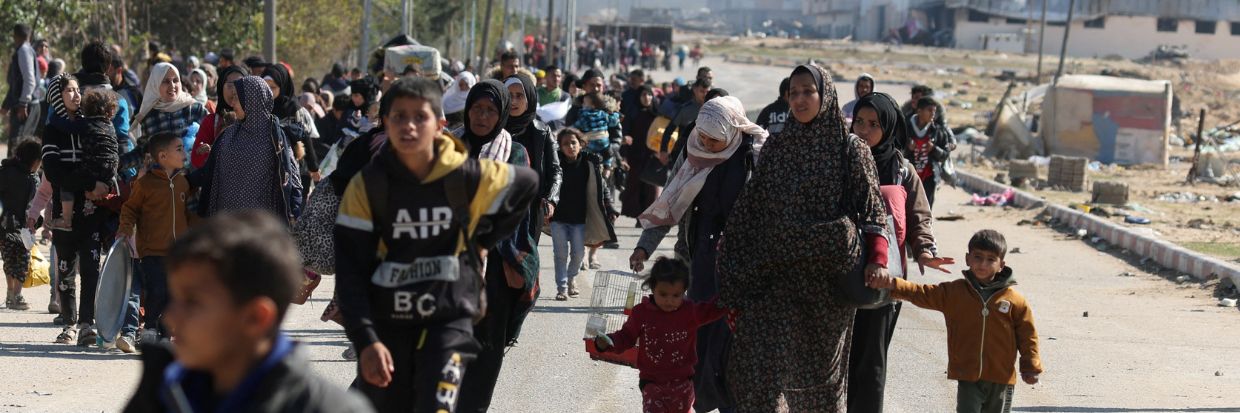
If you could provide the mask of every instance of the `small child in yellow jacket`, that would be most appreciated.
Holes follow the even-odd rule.
[[[1004,262],[1007,249],[1003,235],[993,230],[983,230],[976,233],[969,242],[966,263],[969,269],[964,272],[965,278],[936,285],[923,285],[892,277],[873,277],[868,280],[869,287],[890,289],[892,298],[908,301],[920,307],[943,312],[947,326],[949,353],[948,379],[958,381],[957,412],[998,413],[1010,410],[1012,389],[1016,383],[1016,365],[1018,351],[1020,356],[1020,376],[1026,384],[1036,384],[1043,370],[1039,356],[1037,335],[1032,313],[1024,297],[1012,288],[1015,283],[1012,271]]]

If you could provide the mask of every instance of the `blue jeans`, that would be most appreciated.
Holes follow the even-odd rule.
[[[135,336],[138,328],[139,320],[139,307],[145,307],[145,329],[150,332],[157,332],[161,337],[166,335],[161,322],[162,313],[168,302],[168,291],[166,270],[164,266],[165,257],[159,256],[150,256],[134,260],[135,268],[129,299],[129,304],[122,332],[123,336]],[[144,288],[146,293],[145,306],[140,301]]]
[[[578,275],[585,254],[584,245],[585,224],[570,224],[552,221],[550,226],[553,243],[556,283],[559,292],[564,292],[567,288],[568,283]]]

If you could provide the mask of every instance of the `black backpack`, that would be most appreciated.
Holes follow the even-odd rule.
[[[386,321],[398,323],[421,324],[453,321],[465,317],[472,317],[476,323],[486,314],[485,281],[483,277],[481,256],[472,234],[468,229],[471,218],[469,206],[479,187],[481,178],[480,165],[478,159],[468,159],[462,165],[443,178],[446,195],[455,220],[465,240],[466,250],[456,259],[459,266],[459,276],[455,281],[430,280],[393,288],[372,285],[370,296],[372,305],[379,304],[384,310],[374,316],[378,318],[391,317]],[[362,174],[376,233],[391,246],[392,218],[387,204],[390,186],[387,174],[376,162],[363,169]],[[397,309],[398,295],[414,299],[412,311]],[[423,300],[428,298],[432,308],[426,312]],[[487,224],[484,220],[479,222],[476,230],[483,230]],[[409,316],[398,316],[405,313]]]

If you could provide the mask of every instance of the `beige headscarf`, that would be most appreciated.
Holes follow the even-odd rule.
[[[714,98],[705,103],[699,111],[695,128],[690,134],[686,146],[687,156],[657,199],[639,218],[643,228],[675,225],[694,201],[714,167],[730,159],[740,147],[745,134],[754,135],[753,150],[757,153],[769,135],[767,131],[749,120],[739,99],[731,96]],[[711,152],[704,147],[699,138],[701,133],[727,143],[727,147],[721,152]]]
[[[151,70],[144,89],[144,93],[141,107],[131,124],[131,130],[135,139],[142,135],[140,126],[142,121],[152,109],[162,112],[175,112],[196,103],[195,98],[188,93],[183,86],[171,102],[161,100],[160,94],[160,86],[169,71],[175,73],[179,76],[178,70],[171,63],[157,63]]]

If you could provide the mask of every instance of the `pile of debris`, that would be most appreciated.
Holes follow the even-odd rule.
[[[1159,45],[1144,58],[1137,60],[1139,63],[1170,62],[1180,64],[1187,60],[1190,56],[1186,45]]]

